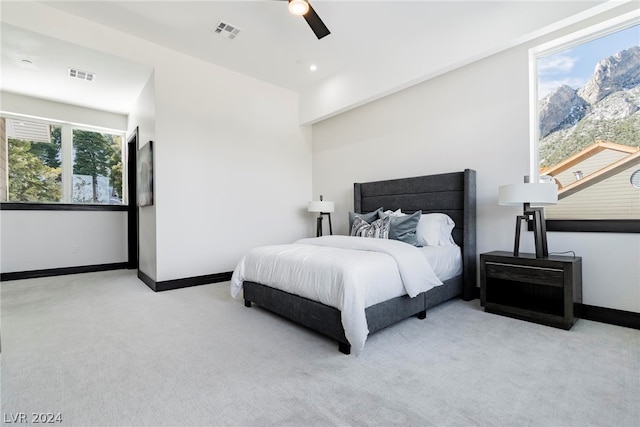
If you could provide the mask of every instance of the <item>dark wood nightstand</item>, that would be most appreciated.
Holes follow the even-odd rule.
[[[559,256],[553,255],[543,258],[536,258],[534,254],[521,254],[516,257],[510,252],[496,251],[480,255],[480,270],[481,304],[485,307],[485,311],[565,329],[569,330],[576,321],[574,304],[582,302],[582,257]]]

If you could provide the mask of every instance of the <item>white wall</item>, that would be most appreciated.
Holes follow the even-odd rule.
[[[156,252],[155,281],[161,281],[231,271],[246,250],[259,244],[285,242],[311,235],[314,220],[305,212],[306,203],[311,197],[311,130],[298,126],[298,96],[294,93],[265,83],[48,7],[41,3],[8,2],[2,5],[2,20],[8,23],[150,66],[154,69],[155,115],[154,163],[155,248]],[[146,246],[152,251],[154,245],[145,238]]]
[[[126,211],[24,211],[0,210],[0,233],[1,257],[0,268],[2,273],[127,262],[127,236]],[[4,113],[22,114],[61,121],[94,126],[120,131],[126,130],[126,116],[8,93],[2,93],[0,108]],[[72,246],[77,246],[78,252],[72,252]]]
[[[66,122],[74,124],[90,125],[96,127],[118,131],[122,131],[126,130],[127,124],[127,115],[103,111],[61,103],[43,99],[35,98],[13,93],[0,91],[0,111],[4,113],[9,113]]]
[[[353,209],[353,182],[387,179],[456,171],[470,168],[477,170],[477,233],[479,253],[495,250],[513,250],[515,219],[520,209],[497,206],[498,185],[519,182],[529,173],[528,86],[528,49],[534,42],[495,55],[400,92],[319,123],[313,126],[313,192],[323,194],[336,202],[334,225],[339,233],[347,233],[347,211]],[[574,251],[583,258],[583,303],[640,313],[640,234],[549,232],[548,239],[550,252]],[[524,232],[520,250],[534,252],[532,233]]]
[[[117,263],[127,262],[126,229],[126,212],[114,211],[24,211],[2,210],[0,216],[2,224],[0,235],[2,250],[2,273]],[[77,249],[74,253],[74,245]]]
[[[287,242],[306,236],[313,221],[304,210],[311,195],[311,147],[310,128],[300,128],[297,121],[298,99],[296,94],[197,60],[172,52],[155,64],[156,92],[157,165],[156,200],[158,260],[158,280],[164,280],[233,270],[241,255],[252,247],[263,244]]]

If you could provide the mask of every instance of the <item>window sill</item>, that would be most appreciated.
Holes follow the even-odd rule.
[[[595,232],[618,233],[640,233],[640,220],[631,219],[627,220],[622,219],[620,220],[552,220],[546,219],[546,227],[547,231],[560,232]]]
[[[56,203],[32,203],[26,202],[22,203],[2,202],[0,205],[0,210],[12,210],[31,211],[35,210],[40,211],[127,211],[129,207],[126,205],[76,204]]]

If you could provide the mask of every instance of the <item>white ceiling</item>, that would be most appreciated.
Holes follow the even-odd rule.
[[[128,113],[149,77],[152,68],[127,60],[36,33],[4,23],[1,28],[1,50],[2,56],[0,82],[0,87],[3,91],[123,114]],[[92,82],[68,77],[68,68],[95,73],[95,78]]]
[[[505,2],[417,1],[338,1],[312,0],[311,4],[332,33],[319,41],[302,17],[293,16],[288,12],[286,0],[265,0],[251,1],[233,0],[229,1],[107,1],[71,2],[47,1],[48,5],[191,55],[293,90],[302,90],[307,86],[341,71],[362,57],[375,56],[384,57],[384,53],[421,28],[429,28],[433,43],[443,42],[436,37],[466,14],[478,18],[504,6]],[[213,30],[221,20],[241,29],[240,33],[233,41],[214,35]],[[319,67],[313,74],[307,68],[313,63]]]
[[[427,54],[431,52],[488,52],[511,46],[531,34],[532,28],[539,28],[598,5],[604,0],[570,1],[455,1],[424,1],[312,0],[312,5],[331,31],[330,35],[319,41],[302,18],[288,14],[286,0],[172,1],[47,1],[42,4],[130,34],[294,91],[304,92],[339,74],[352,72],[355,64],[368,64],[371,73],[392,68],[387,60],[407,51],[414,55],[426,55],[431,69],[446,69],[463,61],[460,55]],[[151,72],[149,67],[2,23],[2,73],[0,84],[2,90],[122,113],[127,113]],[[221,20],[243,30],[234,40],[225,39],[212,32]],[[96,73],[96,82],[79,81],[65,77],[69,66]],[[308,69],[312,63],[319,67],[314,73]]]

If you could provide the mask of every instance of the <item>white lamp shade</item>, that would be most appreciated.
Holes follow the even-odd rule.
[[[312,201],[308,203],[308,211],[313,212],[330,213],[335,211],[334,202],[330,201]]]
[[[558,199],[557,192],[557,185],[554,183],[522,183],[518,184],[503,185],[499,187],[499,205],[508,206],[515,206],[527,203],[535,205],[547,205],[556,204]]]

